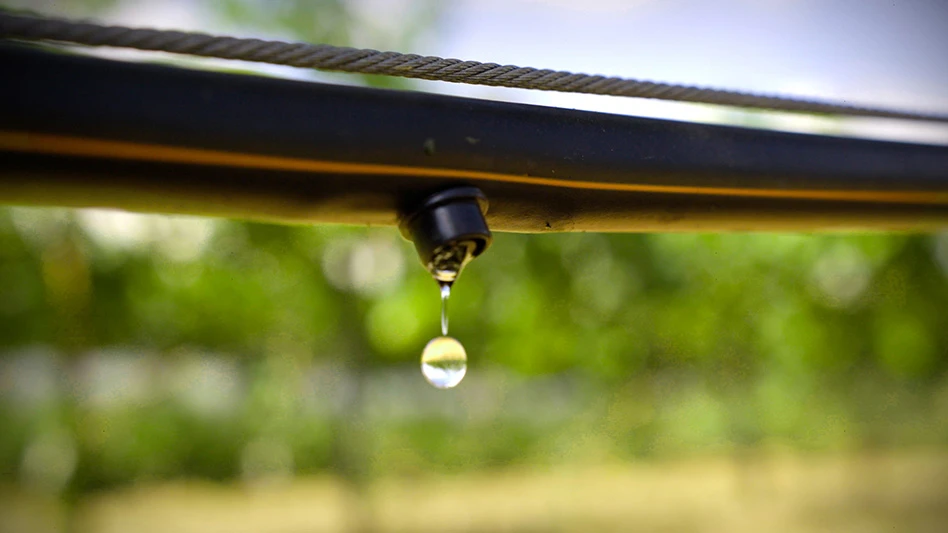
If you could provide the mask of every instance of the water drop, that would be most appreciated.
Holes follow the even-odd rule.
[[[437,388],[445,389],[454,387],[459,384],[465,375],[467,359],[465,350],[461,343],[448,335],[448,306],[452,285],[464,263],[459,258],[462,246],[456,246],[445,250],[436,257],[438,267],[430,269],[440,286],[441,304],[441,336],[429,341],[422,353],[421,364],[422,373],[428,382]]]
[[[441,301],[441,328],[443,336],[447,336],[448,332],[448,308],[447,308],[451,290],[451,283],[440,283]]]
[[[434,387],[442,389],[453,388],[461,382],[466,373],[467,356],[463,345],[453,337],[441,336],[433,339],[427,344],[422,354],[421,363],[422,374]]]

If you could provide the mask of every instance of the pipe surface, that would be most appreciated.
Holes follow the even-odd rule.
[[[0,45],[5,81],[0,87],[0,204],[117,208],[135,211],[191,214],[298,223],[337,223],[394,226],[403,207],[442,189],[464,185],[478,186],[491,201],[487,220],[493,231],[720,231],[725,230],[932,229],[948,225],[948,147],[788,133],[668,121],[411,92],[341,86],[108,60],[8,44]]]

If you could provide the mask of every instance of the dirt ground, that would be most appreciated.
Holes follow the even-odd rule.
[[[0,532],[41,532],[116,533],[120,532],[283,533],[361,531],[384,532],[472,532],[649,531],[672,532],[880,532],[884,531],[943,532],[948,526],[948,452],[912,452],[837,456],[769,455],[656,462],[487,472],[446,477],[379,480],[357,492],[329,476],[250,484],[217,485],[193,481],[131,487],[82,499],[69,510],[57,501],[9,487],[0,493]]]

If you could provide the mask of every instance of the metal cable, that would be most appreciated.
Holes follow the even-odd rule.
[[[445,58],[325,45],[249,39],[186,32],[109,26],[88,22],[0,13],[0,38],[34,41],[52,41],[83,45],[117,47],[284,65],[296,67],[514,88],[643,98],[786,111],[948,122],[947,115],[864,107],[835,102],[764,95],[621,78]]]

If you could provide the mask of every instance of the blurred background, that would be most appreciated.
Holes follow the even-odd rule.
[[[439,289],[394,228],[302,227],[106,211],[1,207],[0,212],[0,531],[276,531],[628,531],[941,531],[948,516],[948,235],[864,234],[497,235],[492,249],[467,269],[451,297],[451,333],[468,348],[469,374],[454,391],[436,391],[419,375],[418,360],[425,343],[439,333]],[[2,5],[119,23],[358,46],[938,111],[948,111],[948,9],[943,2],[734,1],[721,3],[600,0],[568,1],[204,1],[30,1]],[[330,74],[119,51],[94,52],[119,57],[333,82],[421,90],[639,115],[800,131],[948,143],[945,127],[888,121],[740,111],[710,107]]]

